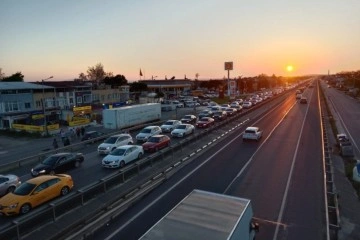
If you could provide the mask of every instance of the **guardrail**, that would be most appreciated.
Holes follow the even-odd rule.
[[[72,224],[70,228],[65,228],[59,233],[54,235],[53,239],[57,239],[64,234],[81,226],[92,220],[98,216],[93,213],[100,213],[105,211],[110,208],[113,204],[127,200],[137,192],[147,186],[153,181],[157,180],[162,177],[170,177],[180,164],[188,162],[189,156],[179,160],[174,155],[175,150],[183,151],[184,146],[191,144],[194,141],[198,141],[204,136],[237,118],[262,106],[265,102],[255,107],[226,119],[203,131],[197,132],[187,137],[183,140],[148,157],[140,160],[112,174],[78,190],[69,194],[68,196],[57,199],[46,205],[37,209],[32,210],[31,215],[26,215],[19,217],[16,221],[12,221],[11,224],[0,230],[0,239],[20,239],[24,236],[37,229],[39,225],[45,225],[51,222],[55,222],[62,218],[66,218],[68,211],[80,208],[94,203],[95,199],[111,191],[117,191],[116,197],[112,196],[112,200],[104,202],[97,202],[92,209],[92,213]],[[155,165],[155,162],[160,162],[170,155],[172,160],[168,163],[156,173],[132,186],[125,184],[135,176]],[[59,151],[58,149],[37,155],[35,159],[40,159],[49,153]],[[85,144],[94,141],[93,139],[79,144]],[[18,166],[22,166],[24,162],[20,162]],[[76,145],[65,148],[73,148]],[[105,139],[105,136],[100,137]]]

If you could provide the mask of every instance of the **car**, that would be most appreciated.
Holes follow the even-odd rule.
[[[240,105],[230,105],[230,108],[233,108],[237,110],[237,112],[241,112],[242,110],[242,106]]]
[[[203,117],[213,117],[214,113],[210,110],[207,109],[202,111],[198,114],[198,117],[199,119]]]
[[[185,105],[181,102],[179,101],[172,101],[171,104],[173,104],[178,108],[183,108],[184,106]]]
[[[142,146],[134,145],[125,145],[116,148],[106,156],[103,158],[102,162],[102,166],[105,168],[122,168],[127,164],[131,162],[139,159],[143,156],[144,152],[144,151]]]
[[[250,140],[254,140],[259,141],[262,137],[262,132],[259,127],[247,127],[244,132],[242,136],[243,140],[243,141]]]
[[[223,120],[227,118],[227,112],[225,111],[215,111],[214,114],[213,119],[214,117],[215,121],[219,121]]]
[[[301,97],[300,101],[298,101],[302,104],[307,104],[307,98],[305,97]]]
[[[244,109],[248,109],[252,107],[252,105],[253,105],[251,101],[244,101],[242,106]]]
[[[74,167],[79,167],[84,160],[84,157],[82,153],[61,152],[63,153],[58,153],[51,155],[46,158],[40,163],[31,169],[31,174],[34,178],[40,175],[48,174],[53,175],[57,173],[63,173],[67,170]]]
[[[218,105],[214,106],[211,106],[211,109],[209,110],[214,111],[220,111],[222,107]],[[225,108],[225,107],[224,106],[224,108]]]
[[[0,215],[10,216],[29,213],[28,212],[32,209],[42,204],[60,196],[64,196],[68,194],[74,186],[73,180],[71,176],[67,174],[59,174],[55,175],[45,175],[30,179],[23,183],[19,186],[11,193],[9,193],[0,199]]]
[[[230,105],[228,104],[222,104],[220,105],[221,107],[230,108]]]
[[[185,115],[184,117],[179,120],[183,123],[196,123],[197,119],[198,118],[194,115]]]
[[[145,152],[156,152],[161,149],[166,147],[170,146],[170,137],[169,137],[166,135],[154,135],[149,138],[147,142],[143,143],[142,146]]]
[[[85,132],[84,136],[81,139],[81,141],[86,141],[91,139],[95,139],[100,137],[105,133],[103,133],[96,131],[87,131],[89,132]],[[93,140],[92,142],[94,142]]]
[[[195,127],[191,124],[180,124],[179,126],[174,129],[171,133],[171,136],[174,137],[183,137],[190,134],[194,133],[195,129]]]
[[[302,98],[302,94],[301,93],[297,93],[299,94],[296,94],[296,99],[301,99]]]
[[[215,120],[213,118],[209,117],[203,117],[201,118],[200,118],[196,124],[196,127],[199,128],[207,128],[214,125],[215,124]]]
[[[146,142],[150,137],[154,135],[161,134],[162,132],[161,128],[158,126],[148,126],[144,128],[136,135],[136,138],[137,142]]]
[[[179,125],[181,124],[181,121],[179,120],[167,120],[165,123],[160,126],[161,129],[163,133],[168,132],[170,132]]]
[[[229,116],[232,116],[236,114],[237,112],[238,111],[234,108],[228,108],[225,110]]]
[[[11,174],[0,175],[0,197],[6,195],[6,194],[14,191],[21,183],[21,182],[18,176]]]
[[[125,145],[130,145],[134,143],[133,139],[131,135],[126,133],[122,133],[124,134],[119,134],[113,135],[104,140],[104,142],[99,145],[97,149],[98,153],[98,154],[102,155],[104,154],[108,154],[117,147]]]

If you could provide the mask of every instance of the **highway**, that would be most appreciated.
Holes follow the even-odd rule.
[[[228,131],[241,122],[247,122],[241,127],[237,128],[215,145],[211,147],[153,191],[102,230],[95,233],[92,239],[131,239],[137,239],[177,203],[195,188],[248,198],[252,200],[255,217],[261,225],[261,229],[258,235],[260,239],[317,239],[323,239],[325,234],[324,201],[323,197],[322,148],[318,92],[316,88],[307,88],[304,94],[308,97],[309,104],[299,104],[295,98],[295,94],[287,94],[266,104],[262,107],[241,117],[221,128],[215,130],[185,149],[185,153],[202,146],[206,142]],[[84,149],[86,161],[81,168],[68,171],[73,176],[77,190],[108,175],[115,170],[103,169],[100,164],[101,158],[96,151],[97,144],[91,144]],[[241,133],[247,125],[255,125],[263,129],[264,135],[260,142],[242,142]],[[29,167],[22,167],[15,172],[24,179],[29,178]],[[8,224],[9,219],[2,218],[0,224],[4,225]]]
[[[306,105],[297,103],[294,96],[289,96],[281,105],[269,113],[251,123],[265,130],[263,138],[259,143],[243,143],[241,139],[241,130],[235,132],[220,144],[206,152],[162,185],[156,189],[119,217],[94,235],[92,239],[137,239],[144,233],[193,189],[199,189],[249,198],[252,200],[255,217],[261,226],[257,239],[324,239],[326,225],[324,213],[322,158],[322,148],[318,93],[316,88],[305,91],[310,103]]]

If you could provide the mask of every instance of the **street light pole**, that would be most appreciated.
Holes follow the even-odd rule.
[[[54,77],[52,76],[51,76],[47,78],[42,80],[43,90],[42,88],[43,92],[43,94],[42,98],[43,96],[42,103],[43,110],[44,120],[44,127],[46,132],[46,136],[50,135],[49,134],[47,126],[46,112],[45,101],[45,94],[44,81],[48,80]]]

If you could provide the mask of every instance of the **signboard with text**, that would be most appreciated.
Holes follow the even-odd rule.
[[[233,70],[233,62],[225,62],[225,70]]]

